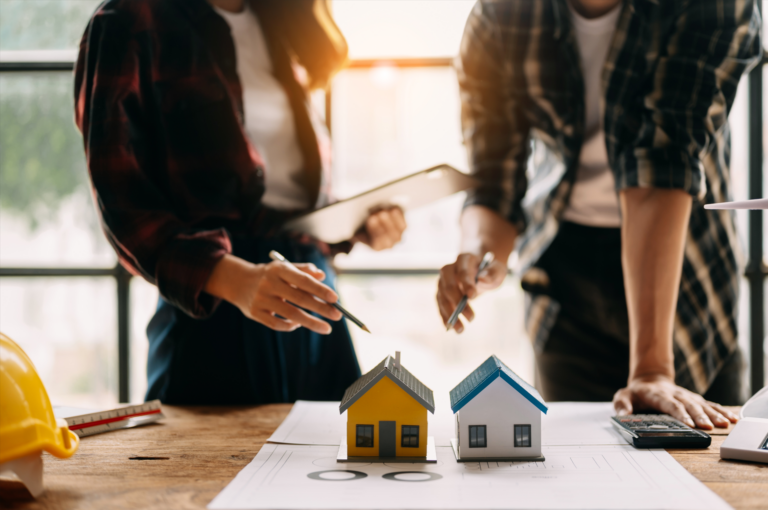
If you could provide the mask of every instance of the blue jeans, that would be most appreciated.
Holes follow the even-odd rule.
[[[161,298],[157,310],[146,329],[149,342],[147,400],[158,399],[169,404],[207,405],[216,404],[259,404],[308,400],[340,400],[346,388],[360,376],[360,370],[345,319],[334,323],[331,335],[320,335],[303,328],[290,332],[277,332],[247,318],[233,305],[224,301],[208,319],[193,319]],[[275,249],[294,262],[311,262],[327,273],[326,284],[335,289],[335,275],[327,260],[314,245],[303,244],[288,238],[233,237],[233,254],[254,263],[269,262],[268,252]]]

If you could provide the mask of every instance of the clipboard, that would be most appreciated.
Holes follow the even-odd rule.
[[[284,224],[283,230],[308,234],[324,242],[332,244],[350,240],[363,226],[368,216],[375,210],[389,206],[399,206],[405,211],[414,209],[461,191],[478,186],[479,181],[447,164],[441,164],[396,180],[350,198],[324,207],[290,220]]]

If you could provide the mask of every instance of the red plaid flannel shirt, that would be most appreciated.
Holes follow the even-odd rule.
[[[82,133],[94,196],[107,238],[117,252],[120,262],[131,272],[158,286],[161,296],[194,317],[210,316],[219,300],[203,291],[215,263],[232,250],[229,234],[269,235],[276,232],[286,215],[260,205],[264,187],[262,160],[248,141],[244,131],[242,89],[237,75],[234,44],[227,23],[203,0],[108,0],[97,9],[84,32],[75,71],[75,120]],[[278,80],[283,84],[293,109],[296,128],[305,164],[305,185],[317,198],[316,207],[329,202],[330,143],[323,125],[311,116],[305,89],[295,79],[290,59],[269,19],[260,16]]]

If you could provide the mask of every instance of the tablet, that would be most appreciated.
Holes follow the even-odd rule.
[[[318,239],[327,243],[338,243],[351,239],[363,226],[370,213],[389,206],[399,206],[405,211],[411,210],[464,190],[478,186],[480,182],[445,163],[391,182],[345,200],[324,207],[291,220],[283,226],[284,230],[309,234]]]

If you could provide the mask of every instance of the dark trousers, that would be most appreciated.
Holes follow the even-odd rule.
[[[629,327],[621,261],[621,238],[619,229],[590,227],[563,221],[556,238],[535,266],[548,274],[549,281],[545,293],[560,304],[560,310],[544,345],[536,354],[537,374],[536,386],[546,401],[610,401],[617,390],[626,386],[629,369]],[[742,403],[742,354],[737,348],[730,356],[704,396],[706,399],[726,405],[738,405]]]

